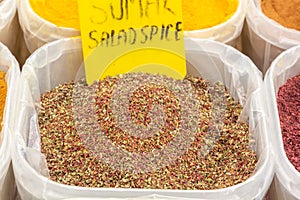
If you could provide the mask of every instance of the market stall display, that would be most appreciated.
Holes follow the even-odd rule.
[[[85,81],[83,50],[90,47],[81,43],[77,0],[0,0],[0,200],[55,199],[86,200],[94,198],[129,199],[243,199],[292,200],[300,199],[300,136],[299,132],[300,44],[300,0],[181,0],[183,18],[176,16],[184,28],[187,76],[182,80],[177,80],[161,74],[127,73],[131,68],[126,66],[120,75],[118,71],[111,77],[101,78],[88,87]],[[133,10],[140,14],[141,19],[151,13],[160,12],[159,6],[170,15],[172,11],[166,0],[148,1],[121,0],[109,8],[110,1],[105,5],[106,11],[96,5],[86,13],[98,12],[93,20],[107,12],[114,19]],[[119,44],[135,44],[142,42],[126,32],[136,25],[118,27],[114,33],[110,28],[111,21],[107,19],[108,28],[91,36],[90,31],[99,28],[86,23],[87,34],[82,32],[87,38],[92,40],[92,47]],[[151,18],[150,29],[139,29],[145,41],[157,34],[160,44],[164,38],[168,43],[173,29],[178,31],[171,35],[178,39],[179,27],[170,19],[170,28]],[[161,55],[160,59],[164,61],[170,60],[178,67],[177,60]],[[133,58],[147,57],[152,62],[152,57],[142,52]],[[156,15],[161,19],[167,19],[169,15]],[[117,33],[118,40],[110,39]],[[179,3],[175,13],[181,10]],[[176,49],[169,43],[168,48]],[[185,67],[185,61],[180,63]]]

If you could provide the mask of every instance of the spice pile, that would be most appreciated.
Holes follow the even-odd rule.
[[[182,9],[184,25],[184,30],[195,30],[213,27],[226,21],[234,14],[237,9],[239,2],[238,0],[182,0]]]
[[[79,18],[77,0],[68,0],[64,1],[58,0],[29,0],[31,6],[35,13],[37,14],[44,19],[60,27],[74,28],[78,30],[80,29],[79,22]]]
[[[299,113],[300,107],[300,75],[290,79],[279,89],[277,100],[278,109],[280,120],[282,135],[284,146],[285,151],[288,158],[298,171],[300,172],[300,117]]]
[[[237,120],[242,110],[241,106],[235,102],[225,90],[222,84],[212,84],[198,77],[188,77],[182,81],[170,79],[165,76],[144,74],[127,74],[127,86],[123,84],[124,88],[142,81],[151,80],[154,75],[165,83],[174,82],[174,88],[170,88],[156,82],[152,82],[136,89],[132,92],[130,97],[120,97],[120,99],[129,98],[129,105],[130,117],[134,124],[146,127],[150,125],[153,113],[149,112],[150,108],[155,105],[161,105],[164,112],[165,122],[164,126],[153,135],[146,137],[139,137],[131,133],[126,132],[126,127],[119,127],[116,121],[118,116],[113,115],[114,92],[124,75],[108,77],[101,81],[96,81],[92,86],[87,86],[83,81],[66,83],[58,86],[41,96],[41,109],[39,115],[39,122],[42,152],[46,157],[51,180],[64,184],[88,187],[121,188],[181,189],[186,190],[207,190],[228,187],[242,182],[249,178],[254,172],[257,161],[256,153],[249,148],[249,138],[248,125]],[[172,91],[178,90],[177,85],[183,83],[190,85],[196,97],[193,103],[198,102],[195,130],[192,134],[193,139],[188,147],[174,160],[169,163],[154,170],[137,172],[121,170],[108,164],[104,159],[115,157],[115,163],[126,166],[126,156],[119,160],[118,154],[108,154],[110,146],[104,152],[96,154],[93,152],[101,149],[101,145],[105,145],[104,141],[98,140],[97,133],[78,134],[84,130],[96,130],[98,126],[104,132],[106,140],[111,141],[111,146],[123,151],[145,155],[150,154],[157,149],[162,150],[180,134],[185,141],[189,138],[178,130],[185,130],[188,125],[182,124],[182,118],[190,118],[182,113],[183,109],[178,97]],[[212,111],[215,103],[225,98],[223,113],[218,109],[214,115]],[[175,152],[165,152],[164,156],[180,151],[182,147],[179,143]],[[95,113],[90,105],[94,103]],[[193,110],[193,106],[187,109]],[[96,121],[96,126],[92,121]]]
[[[182,10],[184,26],[184,30],[197,30],[212,27],[222,23],[226,21],[234,14],[237,9],[239,2],[238,0],[182,0]],[[80,30],[78,9],[77,0],[69,0],[65,1],[57,0],[29,0],[32,8],[39,16],[56,25],[60,27],[74,28],[74,29]],[[161,6],[163,3],[161,1]]]
[[[6,98],[7,92],[7,85],[5,79],[5,72],[0,71],[0,123],[1,121],[0,126],[0,132],[2,129],[2,125],[4,110]]]
[[[300,0],[284,0],[286,1],[278,0],[262,0],[261,2],[261,6],[262,10],[265,15],[281,24],[283,26],[294,29],[300,31]]]

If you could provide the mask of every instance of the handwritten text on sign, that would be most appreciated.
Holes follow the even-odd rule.
[[[181,78],[185,76],[186,72],[186,68],[184,47],[181,0],[83,0],[78,0],[82,41],[85,63],[86,79],[89,84],[98,79],[103,78],[108,75],[115,75],[130,72],[138,72],[161,73],[176,78]]]

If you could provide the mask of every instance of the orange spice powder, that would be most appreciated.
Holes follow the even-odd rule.
[[[261,3],[261,7],[264,14],[268,17],[276,21],[282,25],[288,28],[295,29],[299,31],[300,31],[300,0],[262,0]]]

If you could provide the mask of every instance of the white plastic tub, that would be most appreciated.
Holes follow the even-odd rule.
[[[276,176],[272,185],[271,195],[272,199],[285,200],[289,200],[300,199],[300,174],[290,162],[287,157],[284,148],[282,139],[282,135],[281,131],[276,99],[279,88],[285,84],[288,79],[298,75],[300,75],[300,46],[297,46],[284,52],[279,56],[275,59],[270,68],[266,73],[265,82],[266,93],[269,111],[269,129],[271,134],[269,134],[272,144],[272,148],[274,152],[274,156],[276,164]]]
[[[42,166],[45,160],[39,149],[40,149],[39,128],[37,122],[37,110],[39,106],[39,98],[41,94],[51,89],[59,84],[74,80],[82,62],[81,41],[78,39],[64,39],[45,45],[32,54],[25,64],[22,72],[20,88],[21,94],[19,104],[17,108],[18,112],[18,124],[16,128],[16,144],[13,156],[13,164],[19,193],[23,200],[32,199],[57,199],[81,197],[124,198],[133,198],[149,196],[149,194],[151,199],[178,198],[219,199],[227,200],[242,199],[262,199],[266,193],[273,177],[273,162],[270,155],[270,150],[266,135],[266,114],[262,105],[261,93],[262,83],[262,78],[261,74],[251,60],[232,47],[224,44],[207,40],[195,39],[186,39],[186,45],[187,59],[194,67],[189,66],[187,69],[190,75],[200,75],[204,78],[211,81],[222,81],[230,92],[232,96],[244,106],[242,118],[249,122],[251,138],[255,140],[254,148],[258,155],[258,166],[254,175],[244,182],[228,188],[206,191],[161,190],[143,189],[124,189],[86,188],[63,185],[52,181],[41,174],[46,174],[47,169]]]
[[[24,38],[28,49],[31,53],[46,43],[52,42],[52,41],[64,38],[78,36],[79,36],[81,31],[70,28],[59,27],[52,23],[42,18],[32,10],[29,0],[18,0],[18,10],[20,25],[24,33]]]
[[[203,38],[221,42],[233,46],[237,46],[238,40],[242,30],[244,23],[245,16],[246,16],[248,0],[238,0],[239,2],[238,7],[233,16],[226,21],[218,25],[214,26],[213,27],[204,29],[191,31],[185,31],[185,36],[195,38]]]
[[[17,18],[16,13],[17,4],[17,0],[3,0],[0,4],[0,41],[10,49],[10,51],[14,52],[17,47],[17,36],[19,31],[19,27]]]
[[[79,36],[81,31],[75,29],[69,28],[59,27],[52,23],[42,18],[34,12],[30,5],[29,0],[19,0],[18,5],[19,21],[24,34],[25,41],[28,48],[31,53],[46,43],[63,38]],[[205,29],[199,30],[189,31],[185,31],[185,35],[189,37],[200,38],[205,38],[214,40],[229,44],[229,45],[236,46],[243,26],[247,8],[247,4],[248,0],[238,0],[239,2],[238,8],[233,16],[225,22],[213,27]]]
[[[13,141],[13,129],[15,120],[14,119],[15,115],[14,114],[15,105],[17,94],[18,83],[20,74],[20,71],[18,63],[7,47],[0,42],[0,70],[6,72],[6,76],[5,77],[7,85],[7,91],[6,102],[3,115],[2,128],[0,135],[0,200],[13,200],[15,193],[15,183],[12,168],[10,165],[11,163],[11,151],[13,144],[12,139]]]
[[[260,0],[250,0],[249,5],[247,10],[246,21],[242,34],[243,52],[250,57],[260,70],[265,74],[273,60],[282,52],[287,49],[300,44],[300,32],[296,30],[283,27],[282,25],[264,15],[261,9]]]

